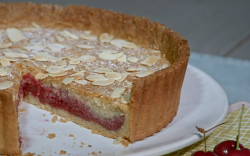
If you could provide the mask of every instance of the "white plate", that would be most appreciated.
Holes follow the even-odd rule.
[[[31,152],[33,153],[45,155],[59,155],[61,150],[67,151],[67,155],[87,155],[89,153],[102,151],[102,155],[114,156],[123,155],[138,155],[149,156],[169,153],[194,143],[200,140],[199,134],[195,128],[195,125],[203,128],[208,129],[216,125],[222,121],[226,114],[228,106],[227,96],[219,84],[204,72],[190,65],[189,64],[183,86],[180,105],[177,115],[169,126],[153,136],[134,143],[125,148],[121,145],[114,145],[113,140],[96,134],[92,134],[90,130],[81,127],[71,122],[65,123],[57,122],[53,124],[51,120],[53,116],[48,112],[37,108],[29,104],[24,103],[19,107],[27,109],[19,118],[22,139],[23,143],[22,148],[23,153]],[[56,138],[50,139],[47,137],[49,133],[56,133]],[[71,133],[76,137],[68,137]],[[80,147],[82,142],[87,145]],[[93,147],[88,147],[89,144]]]

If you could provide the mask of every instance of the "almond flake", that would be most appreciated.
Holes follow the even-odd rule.
[[[128,48],[136,48],[137,47],[135,43],[131,42],[125,42],[123,45],[123,47]]]
[[[37,61],[48,61],[48,57],[37,55],[34,56],[36,57],[32,58]]]
[[[96,69],[92,72],[101,73],[106,73],[112,71],[110,69],[106,68],[98,68]]]
[[[24,37],[22,33],[19,29],[15,28],[7,28],[7,30],[6,30],[8,38],[13,42],[17,42],[23,40],[24,38]]]
[[[165,64],[161,67],[164,69],[168,67],[169,65],[170,64]]]
[[[91,30],[86,30],[82,32],[85,34],[91,34]]]
[[[18,60],[19,59],[10,58],[6,58],[11,62],[17,62]]]
[[[123,54],[123,52],[119,52],[121,53],[118,53],[112,54],[117,58],[121,57]]]
[[[154,70],[149,70],[145,71],[142,71],[136,74],[138,75],[135,76],[140,77],[144,77],[152,74],[156,71]]]
[[[58,58],[52,56],[48,58],[48,61],[55,63],[58,61]]]
[[[73,78],[66,78],[61,82],[66,85],[70,83],[75,79]]]
[[[146,60],[141,61],[141,64],[149,66],[152,66],[156,61],[157,63],[157,61],[159,58],[159,56],[150,56],[145,59]]]
[[[126,42],[125,40],[119,39],[115,39],[111,41],[110,40],[110,44],[111,44],[117,47],[122,48],[123,46]]]
[[[47,73],[48,72],[51,72],[56,70],[60,70],[58,69],[62,70],[65,66],[66,68],[66,65],[60,65],[62,66],[57,65],[53,65],[46,68]]]
[[[49,73],[49,76],[54,77],[58,77],[67,75],[67,72],[65,71],[59,71],[61,72],[53,73]]]
[[[119,73],[113,72],[108,72],[104,74],[106,75],[105,76],[109,79],[113,79],[116,80],[121,79],[121,75]]]
[[[12,46],[12,43],[10,42],[8,43],[4,43],[0,44],[0,49],[3,48],[8,48]]]
[[[97,36],[89,34],[81,34],[80,37],[87,40],[94,40],[98,38]]]
[[[137,62],[138,60],[138,58],[134,57],[129,57],[126,59],[130,62]]]
[[[130,102],[130,92],[126,93],[125,93],[121,100],[122,103],[126,104]]]
[[[69,61],[69,64],[79,64],[80,62],[80,60],[78,59],[73,59]]]
[[[74,69],[76,66],[77,65],[69,65],[64,68],[62,69],[65,71]]]
[[[35,50],[39,50],[43,49],[43,46],[41,45],[37,45],[33,46],[28,46],[22,47],[28,51]]]
[[[34,22],[30,23],[36,28],[41,28],[39,25]]]
[[[2,90],[12,87],[13,83],[12,81],[6,81],[1,83],[0,84],[0,90]]]
[[[111,79],[107,79],[109,80],[97,81],[95,81],[91,84],[95,85],[104,86],[109,85],[113,83],[114,83],[115,80]]]
[[[105,76],[98,74],[96,75],[90,75],[86,77],[87,80],[92,81],[101,81],[108,80]]]
[[[89,71],[91,71],[91,68],[87,66],[85,66],[85,70],[86,69]]]
[[[128,74],[123,73],[119,74],[121,75],[121,78],[116,81],[121,82],[126,79],[127,75]]]
[[[134,72],[129,74],[131,76],[135,76],[139,73],[138,72]]]
[[[157,50],[151,50],[152,53],[161,53],[161,51]]]
[[[71,38],[72,39],[78,39],[80,38],[76,35],[67,31],[68,30],[64,30],[63,32],[66,36]]]
[[[7,70],[1,69],[0,70],[0,76],[6,76],[10,74],[10,72],[5,71]]]
[[[64,40],[64,38],[58,35],[55,35],[56,38],[58,42],[63,42]]]
[[[84,72],[82,71],[79,72],[71,75],[69,76],[74,77],[74,80],[78,80],[82,78],[83,78],[84,74]]]
[[[6,58],[2,57],[4,58],[1,58],[1,62],[2,66],[10,66],[10,61]]]
[[[123,54],[123,55],[118,58],[117,57],[117,61],[122,62],[127,62],[126,55]]]
[[[124,94],[125,88],[117,88],[111,93],[110,97],[113,98],[118,98],[122,97],[123,92]]]
[[[118,51],[117,50],[107,49],[103,49],[103,52],[113,53],[117,53]]]
[[[96,57],[89,55],[83,55],[78,59],[81,60],[83,62],[92,62],[96,60]]]
[[[77,45],[78,48],[87,49],[91,49],[95,48],[95,46],[89,45]]]
[[[43,79],[47,77],[48,75],[44,73],[38,73],[35,75],[35,79],[39,80],[37,79]]]
[[[101,43],[108,42],[110,42],[113,38],[115,36],[111,35],[107,34],[109,33],[104,33],[100,35],[100,39]]]
[[[113,54],[106,52],[102,52],[97,55],[102,59],[107,60],[116,60],[116,56]]]
[[[14,58],[18,57],[23,58],[28,58],[28,55],[27,54],[12,52],[3,52],[6,57]]]
[[[126,69],[127,71],[131,72],[140,70],[140,68],[130,68]]]
[[[89,82],[85,80],[77,80],[74,82],[85,85],[86,84]]]
[[[62,50],[64,47],[65,49],[65,46],[61,44],[53,43],[55,44],[51,44],[47,45],[53,52],[58,52]]]
[[[66,60],[57,60],[56,64],[60,66],[63,66],[64,64],[64,66],[68,65],[68,64]]]

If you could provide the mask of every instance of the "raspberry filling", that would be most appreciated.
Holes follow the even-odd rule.
[[[63,89],[56,89],[52,87],[48,87],[42,86],[42,81],[40,80],[36,80],[32,75],[28,73],[28,74],[24,75],[20,85],[20,89],[19,94],[23,94],[24,97],[28,95],[32,95],[33,97],[37,97],[41,103],[46,104],[48,104],[53,107],[59,109],[63,109],[83,119],[88,121],[92,121],[100,125],[108,130],[112,130],[116,131],[116,130],[120,129],[124,122],[124,116],[116,116],[109,118],[107,118],[101,117],[91,111],[89,106],[84,102],[80,101],[73,97],[69,96],[67,91]]]

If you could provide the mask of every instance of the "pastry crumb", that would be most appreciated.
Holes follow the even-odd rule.
[[[46,116],[46,114],[41,114],[44,116]]]
[[[118,144],[122,144],[124,147],[128,147],[129,143],[129,141],[122,138],[123,137],[120,137],[116,138],[113,142],[113,144],[118,145]]]
[[[61,117],[59,121],[63,123],[67,123],[68,121],[62,118]]]
[[[52,133],[50,133],[49,135],[48,133],[48,138],[52,139],[56,137],[56,134]]]
[[[20,111],[18,112],[25,112],[27,110],[23,108],[18,110]]]
[[[60,153],[60,155],[67,154],[67,152],[63,150],[61,150]]]
[[[29,153],[27,153],[21,156],[35,156],[37,154],[33,153],[27,152]]]
[[[99,151],[99,154],[102,154],[102,151]]]
[[[69,137],[74,137],[74,135],[72,134],[70,134]]]
[[[56,117],[55,115],[52,119],[52,123],[55,123],[58,119],[57,115]]]
[[[88,147],[92,147],[92,145],[88,145]]]

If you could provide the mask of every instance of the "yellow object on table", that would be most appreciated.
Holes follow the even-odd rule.
[[[228,122],[216,128],[212,134],[208,136],[206,141],[207,147],[207,151],[213,151],[214,147],[218,144],[223,141],[230,140],[236,140],[236,137],[238,133],[238,128],[239,120],[241,109],[239,109],[235,111],[227,114],[224,121]],[[249,107],[245,107],[243,116],[241,124],[240,139],[240,143],[246,148],[250,148],[250,109]],[[193,152],[201,150],[205,151],[205,146],[203,138],[202,140],[196,143],[185,148],[179,150],[175,152],[168,154],[164,155],[167,156],[188,156],[192,155]]]

